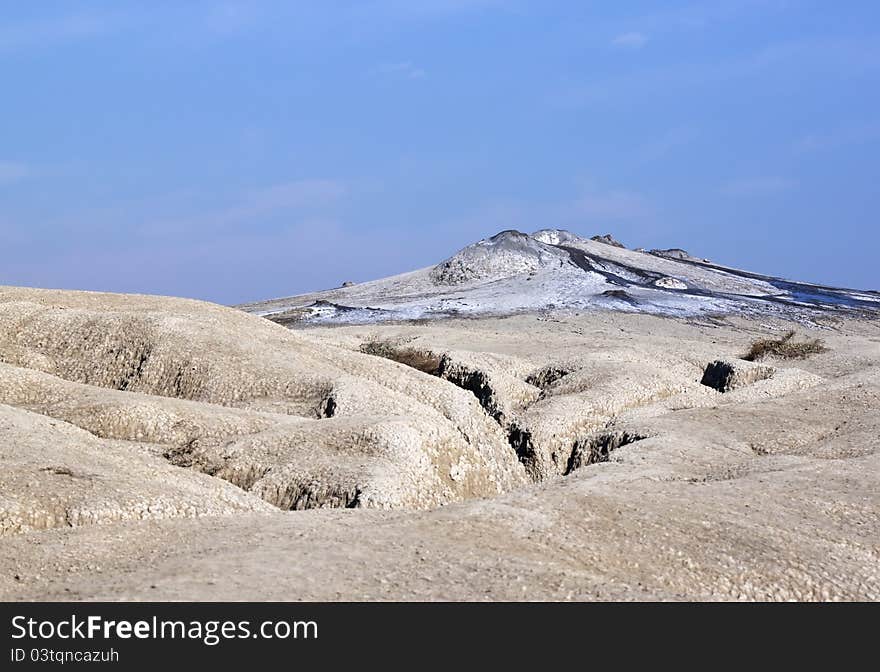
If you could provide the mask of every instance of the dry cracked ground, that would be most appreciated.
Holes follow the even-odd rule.
[[[180,299],[9,288],[0,288],[0,599],[307,600],[546,600],[623,599],[877,600],[880,588],[880,323],[850,319],[818,322],[828,351],[803,360],[741,360],[752,341],[793,328],[783,321],[722,318],[687,320],[605,312],[296,330],[228,308]]]

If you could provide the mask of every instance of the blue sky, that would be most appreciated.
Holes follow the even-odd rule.
[[[0,284],[184,295],[226,303],[285,295],[388,275],[434,263],[469,243],[503,229],[568,228],[582,234],[611,233],[632,247],[683,247],[719,262],[796,279],[880,290],[877,255],[880,248],[880,3],[867,1],[719,0],[712,2],[528,2],[517,0],[366,0],[362,2],[0,2]]]

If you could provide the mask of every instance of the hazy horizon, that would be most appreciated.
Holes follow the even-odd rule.
[[[880,157],[880,7],[870,2],[850,2],[844,10],[807,0],[736,0],[626,4],[472,0],[376,1],[359,3],[119,2],[34,3],[6,8],[0,32],[0,68],[7,93],[0,119],[0,284],[177,295],[231,304],[316,290],[396,274],[437,263],[459,248],[505,229],[563,228],[587,236],[610,233],[630,247],[679,247],[722,264],[799,280],[862,289],[880,289],[877,267]]]

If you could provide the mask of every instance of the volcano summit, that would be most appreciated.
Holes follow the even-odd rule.
[[[880,295],[874,292],[829,287],[758,274],[718,265],[679,249],[645,251],[628,249],[609,235],[585,238],[565,230],[545,229],[529,235],[510,229],[468,246],[433,267],[322,292],[245,304],[241,308],[289,326],[300,323],[368,323],[395,320],[511,315],[522,312],[608,310],[675,316],[696,316],[709,314],[774,315],[808,322],[814,316],[833,314],[859,315],[880,313]]]

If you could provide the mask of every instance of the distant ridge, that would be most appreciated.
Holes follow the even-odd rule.
[[[374,281],[350,284],[331,290],[243,305],[243,310],[268,317],[289,326],[312,323],[363,323],[399,320],[512,315],[517,313],[568,310],[611,310],[673,316],[689,316],[726,314],[775,315],[808,322],[829,313],[880,317],[880,298],[877,293],[802,283],[721,266],[695,256],[681,248],[629,250],[609,233],[586,238],[564,229],[542,229],[530,234],[508,229],[467,246],[435,266]]]

